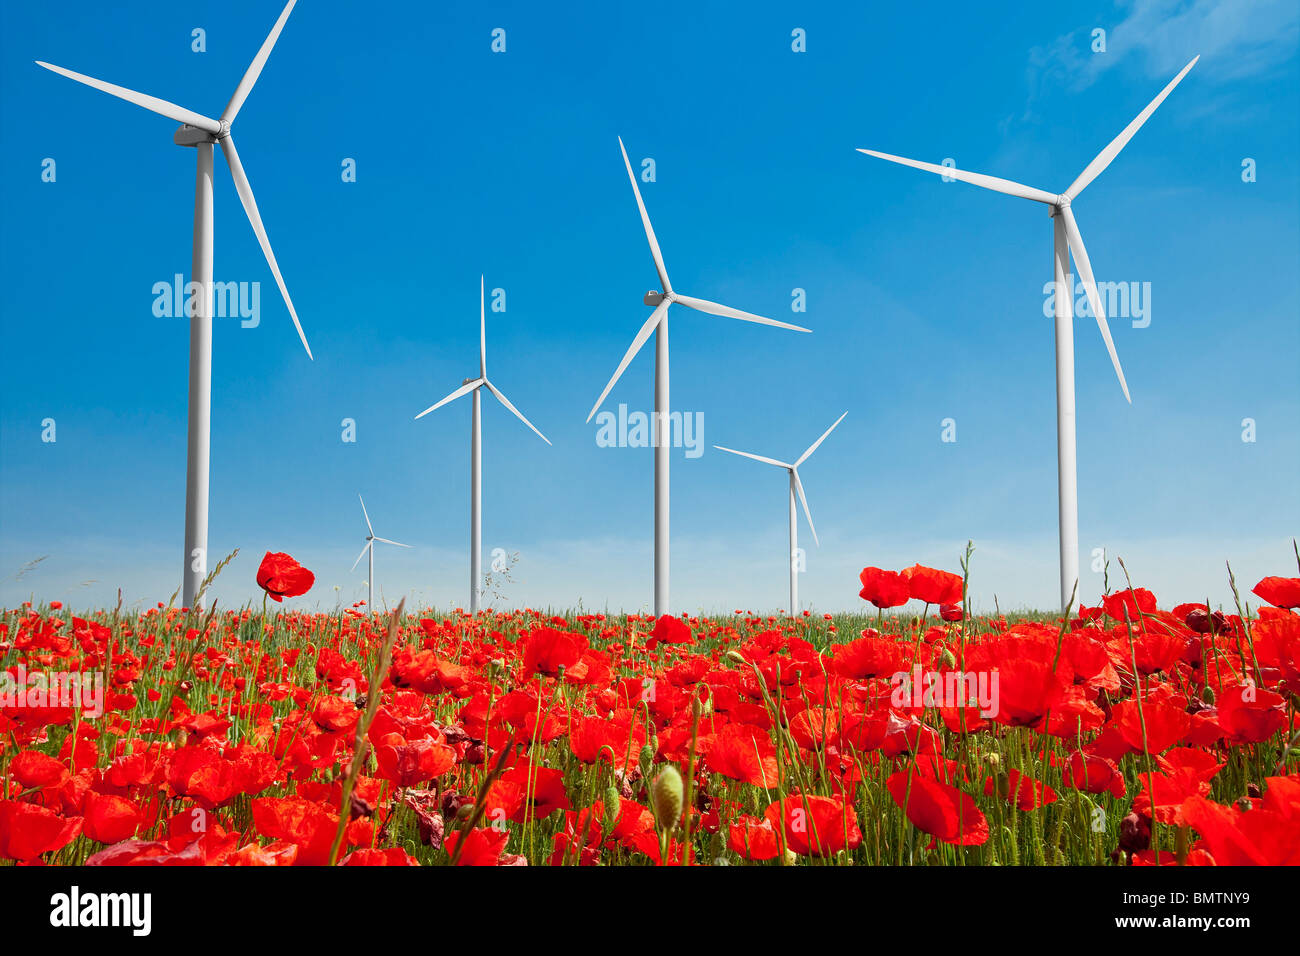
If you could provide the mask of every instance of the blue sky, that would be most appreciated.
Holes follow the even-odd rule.
[[[1125,404],[1092,319],[1076,318],[1080,530],[1085,600],[1101,590],[1089,554],[1103,546],[1164,601],[1229,598],[1224,561],[1246,582],[1296,570],[1290,540],[1300,526],[1300,233],[1297,12],[1294,2],[1120,2],[928,7],[749,3],[742,15],[709,3],[563,10],[522,3],[360,6],[304,0],[294,12],[234,131],[270,237],[317,359],[306,359],[219,156],[216,162],[216,279],[261,283],[258,327],[217,319],[214,345],[210,554],[241,553],[214,589],[223,604],[248,600],[263,551],[288,550],[319,575],[303,605],[328,607],[363,596],[361,491],[379,533],[417,546],[378,553],[378,591],[447,607],[467,603],[469,401],[412,418],[476,371],[478,276],[506,292],[506,311],[487,316],[493,380],[555,444],[551,448],[485,397],[484,546],[520,556],[497,604],[641,610],[651,598],[651,450],[598,447],[588,411],[648,312],[640,297],[656,280],[615,137],[657,170],[642,190],[677,289],[813,328],[811,337],[674,309],[671,328],[674,409],[703,414],[705,442],[793,458],[845,409],[849,417],[801,471],[822,544],[809,549],[801,596],[820,610],[858,607],[856,571],[922,562],[953,569],[968,538],[976,542],[972,588],[980,607],[1052,606],[1056,589],[1056,461],[1052,321],[1043,314],[1052,228],[1042,207],[861,156],[854,147],[874,148],[1062,190],[1196,53],[1202,61],[1074,207],[1099,281],[1150,283],[1149,325],[1110,320],[1134,399]],[[164,601],[179,584],[184,486],[188,321],[153,316],[153,284],[189,271],[194,155],[172,144],[174,123],[35,67],[40,58],[217,116],[279,11],[278,2],[13,3],[0,7],[0,312],[7,363],[0,385],[0,602],[60,598],[77,606]],[[786,484],[777,470],[710,450],[673,459],[673,605],[687,611],[785,606]],[[645,348],[605,405],[649,409],[654,349]],[[357,421],[357,442],[341,442],[342,419]],[[807,312],[791,313],[793,289],[806,289]],[[57,442],[41,442],[43,419],[56,419]],[[957,442],[940,441],[943,419],[956,420]],[[491,52],[492,29],[506,30],[506,52]],[[206,53],[191,51],[193,28],[206,30]],[[342,182],[343,159],[356,159],[357,182]],[[793,29],[806,30],[807,52],[791,51]],[[1095,28],[1106,29],[1107,52],[1092,52]],[[56,182],[41,181],[44,158],[56,160]]]

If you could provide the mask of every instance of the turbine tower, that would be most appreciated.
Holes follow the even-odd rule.
[[[529,421],[487,377],[484,290],[484,278],[480,276],[480,371],[478,377],[465,379],[461,386],[441,400],[415,416],[417,420],[440,407],[472,392],[471,465],[470,593],[470,611],[475,614],[479,609],[479,593],[482,586],[481,569],[481,410],[480,388],[486,387],[496,399],[549,445],[550,441]]]
[[[1064,193],[1057,194],[1011,181],[865,149],[860,152],[896,163],[931,172],[1005,194],[1046,204],[1053,219],[1053,248],[1058,444],[1058,487],[1061,607],[1068,607],[1079,578],[1075,387],[1074,373],[1073,295],[1066,282],[1072,253],[1090,305],[1126,400],[1131,403],[1129,391],[1111,336],[1089,258],[1071,207],[1074,200],[1110,163],[1197,62],[1200,56],[1193,58],[1136,118],[1090,163]]]
[[[404,548],[410,548],[411,546],[375,535],[363,499],[358,494],[367,528],[366,544],[354,563],[351,570],[355,570],[357,563],[365,556],[369,556],[367,581],[368,589],[367,614],[371,616],[374,612],[373,594],[374,588],[374,542],[381,542]]]
[[[802,507],[815,541],[819,545],[819,541],[806,499],[797,468],[806,462],[816,450],[847,415],[846,410],[793,464],[766,457],[717,445],[712,446],[719,450],[785,469],[789,480],[789,576],[790,598],[789,614],[792,618],[798,615],[798,575],[797,558],[798,550],[796,496]]]
[[[676,292],[671,285],[659,246],[621,138],[619,144],[662,289],[646,292],[643,302],[655,308],[639,331],[586,419],[589,423],[628,365],[653,332],[656,341],[655,380],[654,392],[655,408],[652,429],[654,452],[654,612],[656,616],[671,613],[669,594],[669,489],[671,432],[669,382],[668,309],[675,302],[700,312],[802,332],[811,330]]]
[[[158,98],[143,94],[37,60],[37,65],[183,124],[173,135],[175,144],[196,149],[197,161],[191,283],[202,291],[190,308],[190,340],[186,500],[182,590],[184,606],[193,607],[207,572],[211,393],[213,235],[213,145],[220,145],[242,204],[309,358],[311,351],[267,237],[249,181],[243,169],[230,129],[256,82],[296,1],[290,0],[242,78],[219,119],[213,119]]]

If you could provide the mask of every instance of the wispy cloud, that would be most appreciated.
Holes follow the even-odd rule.
[[[1053,89],[1064,88],[1075,93],[1092,85],[1103,73],[1122,65],[1150,78],[1166,81],[1194,56],[1201,55],[1197,79],[1224,87],[1243,79],[1266,75],[1295,56],[1300,36],[1300,6],[1292,0],[1120,0],[1118,22],[1086,23],[1048,43],[1031,49],[1027,66],[1028,101],[1023,121],[1033,117],[1035,104]],[[1093,53],[1093,30],[1105,30],[1105,53]],[[1220,108],[1232,93],[1223,90],[1213,100]]]

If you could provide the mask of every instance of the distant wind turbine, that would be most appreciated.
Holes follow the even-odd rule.
[[[480,284],[480,372],[478,378],[466,378],[462,385],[444,398],[415,416],[417,420],[440,407],[472,392],[471,484],[470,607],[471,613],[478,612],[481,583],[481,412],[480,389],[486,387],[496,399],[549,445],[550,441],[531,423],[487,377],[484,290],[484,281],[481,275]]]
[[[619,144],[661,285],[661,291],[646,292],[643,302],[655,309],[639,331],[587,418],[589,423],[633,358],[653,332],[656,340],[655,388],[655,412],[652,426],[654,450],[654,611],[656,616],[671,613],[669,593],[669,487],[671,434],[669,388],[668,309],[675,302],[704,313],[803,332],[811,331],[805,328],[756,315],[713,302],[680,294],[673,290],[659,246],[621,138]]]
[[[309,358],[311,351],[272,250],[231,133],[231,126],[256,82],[296,1],[290,0],[239,83],[219,119],[213,119],[152,96],[143,94],[38,60],[37,65],[183,124],[173,135],[175,144],[196,149],[197,161],[191,282],[204,291],[191,310],[185,535],[182,590],[184,606],[195,606],[207,570],[211,389],[213,232],[213,146],[219,144],[224,154],[238,195]]]
[[[1200,58],[1192,59],[1152,102],[1090,163],[1064,193],[1057,194],[994,177],[864,149],[859,152],[896,163],[931,172],[1005,194],[1046,204],[1054,221],[1054,281],[1058,438],[1058,472],[1061,606],[1067,607],[1078,581],[1078,529],[1075,392],[1074,381],[1073,292],[1067,288],[1069,257],[1072,252],[1090,305],[1127,402],[1132,400],[1111,336],[1087,252],[1071,207],[1073,201],[1112,161]]]
[[[798,581],[797,556],[798,552],[796,494],[808,521],[815,543],[819,542],[797,468],[806,462],[816,450],[847,415],[846,410],[793,464],[742,451],[715,445],[716,449],[782,468],[789,473],[789,556],[790,616],[795,617],[798,612]]]
[[[374,614],[374,601],[373,597],[374,585],[374,542],[381,542],[409,549],[412,546],[375,535],[363,499],[358,495],[367,527],[366,544],[354,563],[352,571],[363,557],[369,556],[367,581],[368,591],[367,614]]]

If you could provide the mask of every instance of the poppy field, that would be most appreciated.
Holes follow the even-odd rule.
[[[1168,604],[1131,582],[1070,613],[980,616],[968,614],[965,575],[927,567],[862,570],[861,613],[845,615],[673,617],[507,612],[306,612],[291,606],[313,586],[313,575],[286,554],[267,554],[257,578],[266,596],[260,607],[71,612],[56,601],[4,610],[0,625],[0,859],[4,865],[207,865],[296,866],[1005,865],[1138,866],[1276,865],[1300,863],[1300,577],[1265,577],[1230,613],[1199,603]]]

